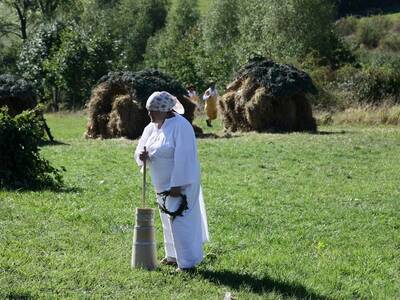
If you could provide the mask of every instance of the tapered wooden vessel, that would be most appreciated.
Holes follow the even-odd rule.
[[[132,260],[131,262],[132,268],[142,268],[150,270],[154,270],[157,266],[157,252],[155,236],[154,217],[154,209],[150,208],[136,208],[136,218],[135,222],[133,242],[132,251]]]

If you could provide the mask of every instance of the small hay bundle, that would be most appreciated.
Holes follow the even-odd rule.
[[[225,128],[232,131],[249,131],[254,130],[259,131],[280,132],[303,131],[316,131],[316,122],[312,115],[312,111],[311,106],[307,98],[307,94],[316,92],[316,89],[312,82],[311,78],[305,73],[290,65],[282,65],[266,59],[259,59],[251,62],[244,66],[239,72],[236,78],[232,83],[228,85],[226,92],[220,99],[218,104],[223,120]]]
[[[92,94],[88,105],[89,115],[89,121],[87,126],[86,137],[91,138],[107,138],[124,137],[132,139],[139,137],[142,133],[145,126],[150,122],[145,105],[148,98],[154,91],[166,91],[177,97],[184,107],[185,111],[184,117],[192,124],[194,116],[194,112],[196,105],[185,97],[187,93],[181,84],[171,77],[157,70],[146,70],[137,72],[111,72],[100,79],[97,86],[92,90]]]
[[[32,86],[26,80],[17,78],[16,76],[5,74],[0,75],[0,107],[7,107],[9,115],[14,116],[21,113],[25,110],[32,109],[36,106],[36,102],[35,97]]]

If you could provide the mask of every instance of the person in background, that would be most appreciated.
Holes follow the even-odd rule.
[[[207,118],[206,122],[208,127],[212,127],[211,121],[217,118],[217,103],[218,93],[215,86],[215,82],[213,81],[209,83],[209,88],[205,91],[203,95],[203,99],[205,102],[205,107],[204,107],[207,117]]]
[[[145,128],[135,151],[135,160],[139,166],[143,166],[143,161],[147,159],[154,188],[157,194],[156,198],[160,211],[160,215],[163,227],[164,239],[165,258],[161,260],[161,264],[178,266],[177,271],[184,271],[192,269],[203,260],[203,245],[209,238],[206,212],[200,182],[200,167],[198,158],[196,141],[192,125],[182,116],[184,109],[176,97],[164,91],[154,93],[148,98],[146,105],[151,121]]]
[[[199,109],[200,105],[200,99],[198,95],[194,85],[191,84],[187,86],[187,92],[189,97],[185,97],[187,98],[191,101],[196,104],[198,109]]]

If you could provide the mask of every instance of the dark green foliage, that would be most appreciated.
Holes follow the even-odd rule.
[[[0,76],[0,107],[7,106],[9,114],[13,116],[20,113],[25,110],[34,108],[36,105],[35,95],[31,84],[25,80],[12,75],[4,74]]]
[[[383,50],[395,52],[400,52],[400,33],[390,33],[380,40],[380,46]]]
[[[7,188],[54,188],[61,187],[63,182],[62,179],[61,170],[51,166],[49,162],[41,157],[39,153],[39,144],[43,137],[43,132],[41,122],[38,116],[37,112],[25,112],[13,118],[8,114],[6,110],[0,110],[0,187]]]
[[[7,97],[30,98],[34,98],[34,95],[32,87],[30,83],[23,79],[19,79],[15,76],[7,74],[2,74],[4,75],[0,75],[0,97]]]
[[[107,82],[111,84],[120,84],[127,88],[130,88],[130,92],[135,94],[135,99],[144,106],[149,96],[155,91],[160,91],[164,90],[174,95],[182,95],[186,94],[186,91],[178,81],[166,74],[157,70],[145,70],[137,72],[111,72],[101,78],[97,83]]]
[[[101,32],[87,32],[74,22],[70,22],[66,24],[57,22],[52,24],[41,27],[32,38],[23,47],[20,58],[19,68],[24,77],[32,81],[35,87],[39,92],[40,100],[56,110],[62,105],[64,108],[75,109],[83,106],[90,94],[91,86],[103,75],[111,69],[111,59],[113,56],[113,45],[108,35]]]
[[[147,51],[145,59],[145,65],[149,68],[155,68],[169,73],[185,84],[193,83],[196,84],[201,81],[196,65],[199,61],[198,43],[201,43],[200,37],[201,33],[198,29],[197,24],[199,17],[199,12],[197,6],[197,0],[178,0],[174,5],[168,16],[166,27],[150,40],[147,46]]]
[[[203,34],[200,45],[203,51],[198,57],[199,65],[201,64],[200,73],[204,80],[213,79],[218,85],[223,86],[227,84],[232,79],[232,75],[237,71],[238,62],[236,50],[239,37],[239,24],[240,16],[238,0],[213,0],[203,23]]]
[[[58,22],[40,26],[28,41],[24,43],[19,57],[18,68],[22,76],[32,82],[33,86],[39,93],[42,98],[45,93],[45,89],[43,82],[46,76],[46,71],[43,64],[46,59],[52,55],[52,49],[58,48],[61,43],[61,33],[65,27],[65,24]]]
[[[239,22],[238,0],[213,0],[205,18],[203,31],[204,33],[205,46],[212,49],[216,48],[219,49],[224,48],[225,52],[231,50],[225,48],[228,46],[234,44],[239,35],[239,30],[238,26]]]
[[[0,74],[8,73],[15,74],[17,73],[17,63],[19,52],[19,45],[14,44],[10,46],[4,46],[0,41]]]
[[[357,26],[358,21],[356,17],[350,16],[348,17],[339,19],[336,23],[335,21],[335,29],[337,33],[341,36],[347,36],[352,34],[356,32]]]
[[[386,100],[390,100],[397,103],[400,103],[400,74],[399,70],[394,70],[382,68],[369,68],[356,74],[352,79],[353,88],[359,102],[366,103],[378,104]]]
[[[337,48],[335,36],[333,29],[333,23],[335,15],[334,7],[331,1],[325,0],[306,0],[302,1],[292,0],[285,1],[275,0],[264,1],[252,0],[248,0],[240,2],[240,20],[239,25],[240,37],[238,51],[239,62],[247,62],[252,55],[257,55],[269,57],[275,60],[288,62],[292,59],[301,60],[311,51],[315,51],[320,57],[328,59],[332,56],[332,51]]]
[[[111,30],[114,39],[120,41],[121,45],[121,54],[119,63],[119,67],[123,67],[129,70],[137,70],[142,67],[144,56],[149,38],[165,26],[167,15],[168,0],[122,0],[111,13],[112,19],[107,21]]]
[[[391,26],[392,25],[389,19],[385,18],[385,16],[375,16],[371,17],[365,18],[361,20],[358,26],[356,34],[357,42],[361,44],[368,48],[374,48],[378,47],[380,40],[386,33]]]
[[[283,97],[300,93],[317,93],[316,89],[310,77],[305,72],[301,71],[290,65],[284,65],[276,63],[271,60],[261,58],[257,58],[244,66],[238,73],[238,78],[242,78],[250,76],[255,78],[259,85],[263,86],[268,88],[268,95],[276,97]]]

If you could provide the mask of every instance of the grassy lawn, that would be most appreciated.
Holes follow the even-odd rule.
[[[86,120],[82,114],[47,115],[50,127],[59,144],[43,147],[42,154],[54,164],[66,167],[65,179],[67,188],[63,191],[19,192],[0,191],[0,298],[23,299],[86,299],[90,298],[131,299],[221,299],[227,290],[239,299],[296,299],[300,298],[323,299],[395,299],[400,297],[400,204],[400,127],[322,127],[323,134],[236,134],[229,137],[198,139],[202,173],[202,180],[212,241],[206,247],[206,258],[195,274],[174,274],[168,266],[152,272],[130,269],[134,209],[141,202],[141,176],[132,160],[132,153],[137,142],[123,139],[105,140],[84,140],[83,135]],[[159,259],[163,256],[161,226],[157,215],[156,224]],[[221,123],[217,121],[212,129],[204,128],[204,119],[198,119],[198,123],[209,133],[221,132]]]

